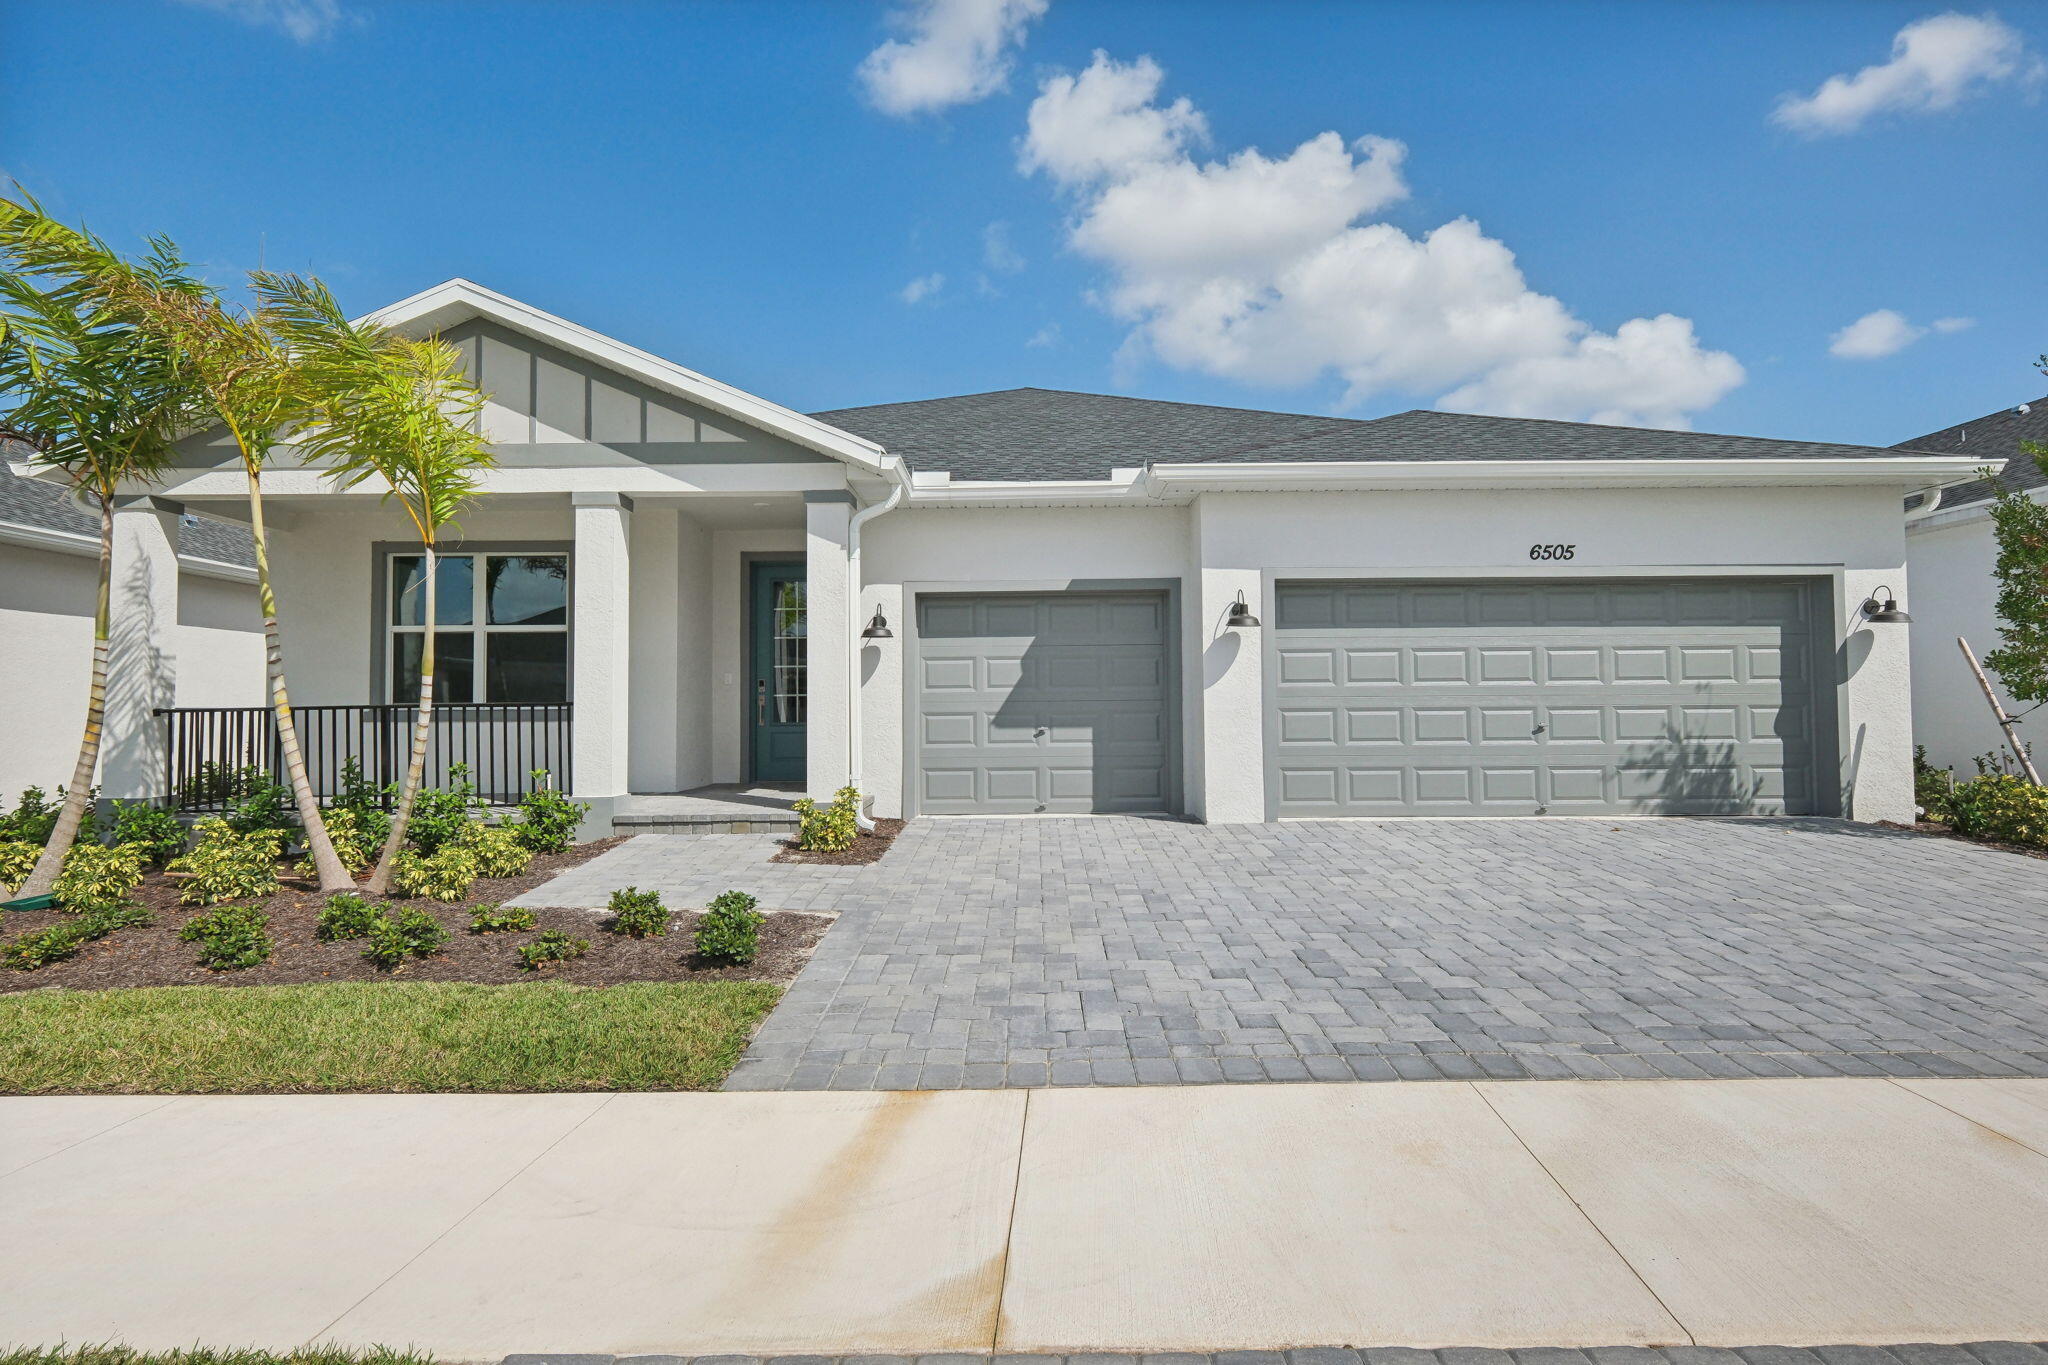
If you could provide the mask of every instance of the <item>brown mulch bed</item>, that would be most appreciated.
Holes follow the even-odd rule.
[[[2048,851],[2040,848],[1971,837],[1959,833],[1947,825],[1936,821],[1921,820],[1911,825],[1888,821],[1877,822],[1879,827],[1894,830],[1944,838],[1995,850],[2038,859],[2048,859]]]
[[[770,858],[771,862],[825,865],[866,865],[878,862],[889,849],[907,823],[902,819],[877,819],[875,834],[857,834],[851,847],[838,853],[799,849],[794,839],[780,840],[780,849]]]
[[[507,901],[622,842],[614,837],[536,858],[527,873],[515,878],[478,879],[465,901],[453,904],[419,898],[386,901],[394,910],[418,908],[434,916],[451,934],[441,953],[387,971],[362,960],[363,941],[322,942],[315,935],[318,914],[327,899],[309,882],[286,872],[284,889],[265,900],[234,902],[259,905],[270,915],[271,956],[255,968],[214,972],[195,963],[195,945],[179,942],[178,933],[190,918],[208,908],[178,903],[179,880],[151,872],[134,897],[158,916],[154,926],[124,930],[83,946],[75,957],[30,972],[0,970],[0,994],[45,988],[96,989],[175,985],[270,985],[367,980],[508,983],[543,980],[595,987],[630,981],[787,981],[796,975],[829,925],[829,917],[793,912],[767,911],[757,959],[745,967],[711,965],[692,958],[695,911],[676,908],[665,937],[636,940],[608,932],[602,911],[535,907],[536,929],[479,935],[469,932],[471,909],[481,904]],[[515,950],[541,932],[553,929],[590,941],[586,956],[537,971],[524,970]],[[0,914],[0,936],[12,938],[68,919],[62,911]]]

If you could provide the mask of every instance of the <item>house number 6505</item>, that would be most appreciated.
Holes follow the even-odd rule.
[[[1535,544],[1530,547],[1529,558],[1533,560],[1572,560],[1575,556],[1576,544]]]

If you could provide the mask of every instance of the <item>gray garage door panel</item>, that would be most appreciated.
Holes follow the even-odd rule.
[[[1172,802],[1170,787],[1169,623],[1165,593],[1068,593],[925,595],[919,598],[915,725],[915,779],[918,811],[931,814],[1075,813],[1167,810]]]
[[[1269,786],[1277,815],[1825,813],[1829,805],[1818,775],[1832,764],[1830,692],[1817,678],[1823,643],[1819,592],[1802,580],[1720,580],[1469,584],[1281,583],[1275,591],[1276,660],[1269,739]]]

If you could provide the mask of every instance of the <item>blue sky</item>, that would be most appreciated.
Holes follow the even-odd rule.
[[[2048,3],[1945,10],[1930,4],[1339,4],[985,0],[654,3],[312,0],[9,1],[0,7],[0,167],[56,211],[125,244],[165,231],[224,284],[255,264],[318,273],[363,311],[460,274],[788,405],[808,410],[1028,385],[1361,416],[1435,405],[1886,444],[2048,391],[2031,360],[2048,347],[2048,101],[2043,101]]]

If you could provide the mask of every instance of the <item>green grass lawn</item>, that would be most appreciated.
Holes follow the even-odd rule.
[[[707,1089],[716,1086],[736,1062],[757,1022],[773,1007],[781,987],[757,982],[629,983],[594,989],[549,983],[512,985],[377,982],[259,987],[181,987],[35,992],[0,996],[0,1094],[103,1093],[478,1092]]]

